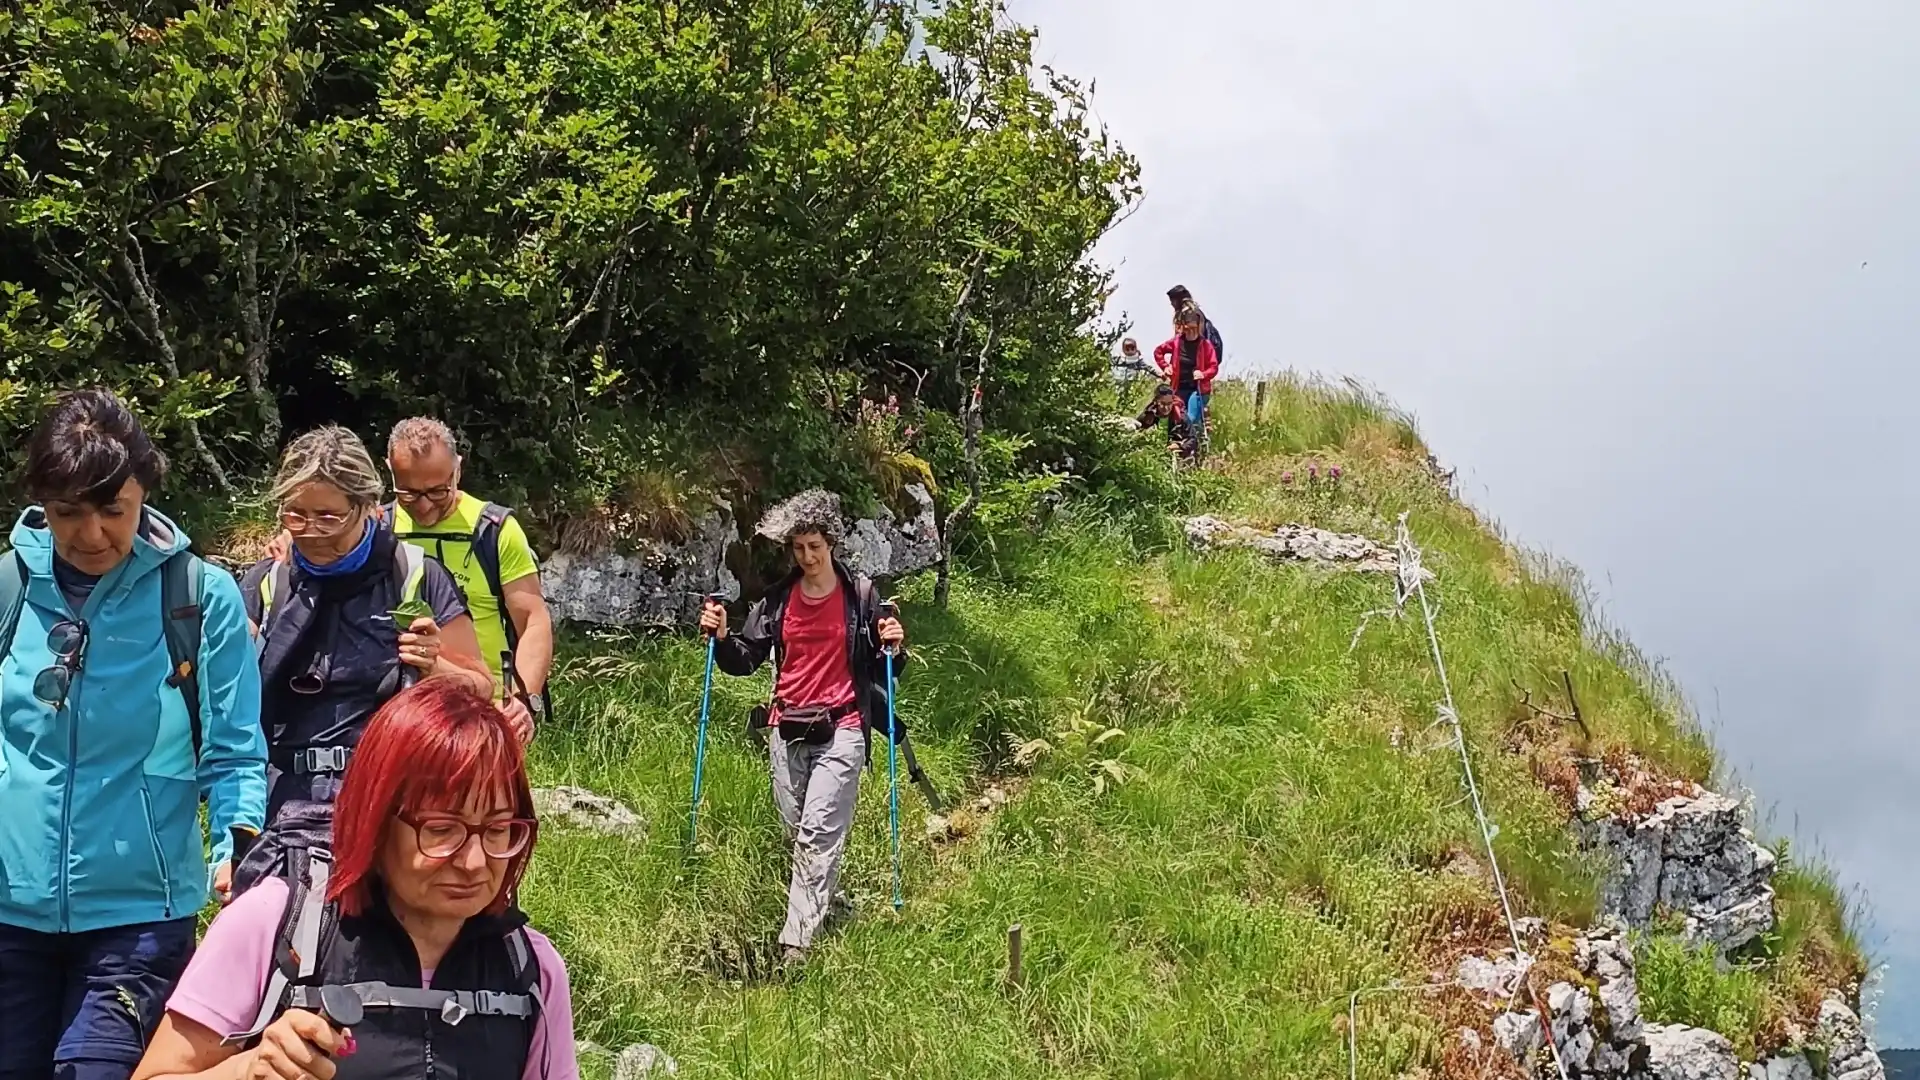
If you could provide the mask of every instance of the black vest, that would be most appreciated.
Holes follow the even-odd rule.
[[[520,1080],[530,1052],[535,1018],[470,1014],[453,1025],[435,1013],[413,1008],[369,1008],[354,1030],[356,1053],[336,1060],[338,1080]],[[366,915],[335,920],[335,911],[330,904],[315,975],[295,980],[296,987],[383,982],[395,987],[421,987],[419,962],[410,938],[390,913],[381,898]],[[430,989],[529,994],[537,980],[537,964],[517,973],[505,936],[526,925],[525,915],[511,908],[504,915],[472,917],[435,971]]]
[[[389,613],[403,601],[395,578],[397,541],[389,527],[379,526],[367,564],[353,574],[322,578],[291,570],[289,596],[275,595],[264,619],[258,580],[273,573],[271,562],[249,574],[245,596],[250,614],[261,623],[262,716],[269,744],[269,823],[288,801],[331,802],[338,789],[339,771],[296,766],[296,758],[310,751],[352,750],[373,713],[404,686],[405,670],[397,654],[397,634]],[[292,689],[296,678],[318,674],[324,686],[319,693],[302,693]]]

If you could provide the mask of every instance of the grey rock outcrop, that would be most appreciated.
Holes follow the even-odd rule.
[[[614,1080],[642,1080],[649,1077],[675,1076],[679,1071],[678,1063],[664,1051],[651,1044],[643,1043],[628,1046],[619,1053],[614,1064]]]
[[[736,600],[741,585],[727,566],[728,552],[743,539],[731,506],[718,502],[692,522],[689,538],[683,544],[651,539],[633,541],[629,550],[590,555],[554,554],[542,566],[542,587],[554,616],[584,624],[631,627],[670,627],[695,623],[704,597],[715,592]],[[839,552],[853,568],[874,577],[896,577],[935,566],[940,556],[934,498],[923,486],[915,484],[903,490],[915,509],[902,520],[884,507],[876,517],[852,520]]]
[[[1821,1004],[1818,1016],[1815,1038],[1825,1048],[1828,1065],[1827,1075],[1830,1080],[1884,1080],[1886,1073],[1877,1053],[1867,1038],[1858,1015],[1838,997],[1830,997]]]
[[[894,577],[934,566],[939,561],[940,549],[934,499],[924,486],[915,483],[903,489],[903,494],[913,503],[914,511],[903,520],[897,520],[890,509],[882,507],[877,518],[855,520],[839,550],[851,568],[875,578]]]
[[[1814,1067],[1806,1055],[1799,1053],[1786,1053],[1746,1066],[1746,1080],[1818,1080]]]
[[[1268,531],[1225,521],[1208,514],[1185,519],[1184,530],[1191,547],[1200,552],[1240,548],[1248,549],[1276,561],[1317,563],[1362,572],[1395,573],[1399,566],[1394,550],[1361,535],[1337,533],[1290,523]]]
[[[1543,996],[1554,1048],[1569,1080],[1885,1080],[1886,1074],[1855,1012],[1836,994],[1823,1003],[1810,1046],[1818,1055],[1796,1048],[1743,1067],[1725,1034],[1687,1026],[1646,1024],[1641,1015],[1635,963],[1627,931],[1616,922],[1576,939],[1572,959],[1582,981],[1558,981],[1545,988]],[[1469,957],[1460,963],[1456,979],[1500,1012],[1491,1020],[1492,1042],[1522,1064],[1536,1080],[1559,1077],[1547,1048],[1538,1006],[1515,1005],[1515,995],[1534,961],[1504,954],[1495,958]]]
[[[1678,1025],[1652,1025],[1645,1030],[1645,1042],[1648,1052],[1645,1072],[1650,1080],[1741,1080],[1741,1068],[1730,1041],[1720,1034],[1709,1030]]]
[[[561,823],[570,827],[608,835],[635,838],[645,833],[645,822],[637,813],[616,800],[579,787],[561,786],[552,788],[536,788],[532,791],[536,813],[542,821]]]
[[[1752,941],[1772,928],[1774,893],[1770,883],[1776,860],[1772,852],[1757,843],[1743,822],[1743,809],[1738,801],[1709,791],[1692,796],[1676,796],[1660,803],[1653,813],[1635,820],[1610,814],[1579,822],[1581,840],[1611,857],[1612,869],[1602,885],[1602,909],[1636,929],[1648,927],[1662,907],[1685,917],[1687,937],[1696,944],[1710,944],[1724,952]],[[1582,788],[1583,809],[1594,805],[1593,794]]]
[[[689,539],[680,545],[646,538],[635,542],[632,551],[580,557],[561,552],[548,558],[542,566],[542,588],[554,616],[581,623],[616,626],[671,626],[696,621],[704,596],[718,591],[732,598],[739,596],[739,583],[725,565],[727,550],[741,539],[732,509],[718,502],[693,522]]]

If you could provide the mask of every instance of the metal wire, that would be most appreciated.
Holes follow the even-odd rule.
[[[1365,613],[1349,647],[1352,651],[1370,619],[1379,614],[1393,619],[1402,616],[1409,600],[1418,598],[1432,658],[1442,686],[1443,700],[1438,709],[1439,721],[1450,724],[1462,767],[1468,796],[1481,831],[1492,874],[1516,957],[1526,957],[1509,893],[1493,843],[1497,830],[1490,820],[1481,797],[1435,625],[1436,607],[1429,602],[1423,582],[1434,575],[1423,567],[1421,550],[1413,541],[1408,524],[1409,514],[1405,511],[1398,517],[1396,543],[1396,594],[1394,607]],[[1350,1080],[1357,1068],[1357,1001],[1361,992],[1357,990],[1350,1000]],[[1568,1077],[1549,1023],[1542,1035],[1561,1080]]]

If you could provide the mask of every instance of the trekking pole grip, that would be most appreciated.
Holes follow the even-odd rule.
[[[883,599],[878,602],[878,611],[881,619],[889,618],[898,619],[898,606],[896,602],[890,599]],[[882,644],[882,650],[890,657],[897,655],[897,647],[889,644]]]

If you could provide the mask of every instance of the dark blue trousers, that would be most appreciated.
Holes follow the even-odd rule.
[[[127,1080],[136,1066],[195,947],[196,921],[192,917],[77,933],[43,933],[0,924],[0,1080]]]

